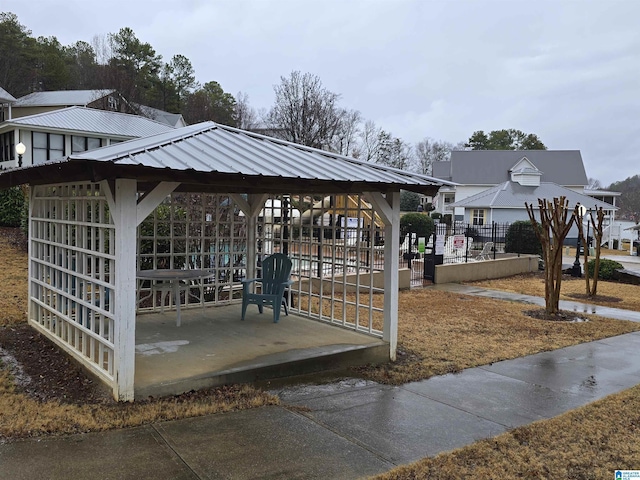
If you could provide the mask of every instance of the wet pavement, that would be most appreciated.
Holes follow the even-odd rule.
[[[112,478],[124,479],[171,478],[179,479],[218,478],[251,479],[327,478],[346,479],[363,478],[421,458],[466,445],[534,421],[553,417],[572,409],[640,384],[640,332],[628,334],[466,370],[400,386],[391,386],[353,379],[322,385],[296,385],[273,390],[281,399],[283,405],[182,420],[157,423],[143,427],[80,435],[19,441],[0,446],[0,478],[24,479],[39,478],[59,479]],[[639,313],[610,309],[608,313],[630,320],[640,321]],[[476,288],[473,294],[494,295]],[[591,308],[571,303],[580,311]],[[447,289],[457,291],[460,286],[450,284]]]

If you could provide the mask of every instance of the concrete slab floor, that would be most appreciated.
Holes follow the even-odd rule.
[[[136,397],[171,394],[223,383],[225,378],[234,373],[301,361],[358,350],[383,348],[388,345],[379,338],[294,315],[281,315],[279,323],[273,323],[271,310],[266,308],[264,314],[259,314],[257,308],[250,308],[244,321],[240,321],[240,304],[216,307],[187,309],[182,310],[182,325],[178,328],[175,323],[175,312],[138,314],[136,328],[136,360],[135,383]],[[212,377],[221,377],[216,384]]]

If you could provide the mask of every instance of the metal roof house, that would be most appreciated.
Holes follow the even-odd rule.
[[[0,104],[12,104],[16,101],[15,97],[7,92],[7,91],[0,87]]]
[[[11,116],[7,111],[3,112],[5,120],[58,110],[72,106],[88,107],[105,110],[127,112],[127,103],[116,90],[110,89],[95,89],[93,90],[69,90],[34,92],[19,98],[12,105]]]
[[[10,119],[11,116],[11,111],[12,105],[16,102],[16,98],[5,90],[0,87],[0,120],[6,111]]]
[[[0,93],[0,119],[9,120],[32,115],[49,112],[73,106],[86,107],[101,110],[139,115],[159,122],[175,128],[186,126],[181,114],[175,114],[158,109],[128,101],[117,91],[113,89],[95,89],[93,90],[69,90],[34,92],[17,99],[10,96],[11,105],[4,101]]]
[[[512,181],[508,181],[501,184],[459,201],[452,204],[452,207],[460,207],[465,209],[465,223],[474,224],[473,211],[479,209],[488,211],[488,215],[485,223],[495,222],[502,223],[510,223],[514,221],[523,219],[523,212],[526,216],[525,202],[530,204],[537,205],[537,199],[542,198],[551,199],[564,196],[572,207],[579,203],[587,208],[596,209],[602,208],[609,214],[616,209],[612,205],[550,182],[542,182],[538,185],[525,185]]]
[[[606,213],[604,240],[609,241],[620,236],[615,224],[616,198],[619,193],[587,189],[588,181],[580,151],[576,150],[477,150],[473,151],[453,151],[449,162],[435,162],[433,166],[433,177],[451,181],[457,185],[444,186],[438,193],[434,202],[437,211],[444,214],[451,214],[456,221],[462,221],[477,225],[486,225],[492,222],[505,223],[529,219],[523,203],[537,204],[537,198],[552,198],[563,195],[573,202],[579,202],[587,207],[602,206]]]
[[[142,116],[176,128],[187,126],[182,114],[168,112],[155,108],[131,102],[132,107],[135,109],[136,113]]]
[[[325,335],[309,331],[319,325],[339,336],[321,348],[359,352],[357,337],[363,336],[388,358],[394,359],[397,345],[400,189],[431,195],[444,183],[433,178],[384,167],[228,127],[206,122],[34,165],[0,171],[0,188],[23,184],[30,184],[28,323],[74,357],[110,387],[116,399],[128,401],[156,392],[174,393],[238,378],[245,366],[252,341],[261,370],[278,354],[271,348],[287,348],[296,353],[298,362],[318,363],[318,344],[309,343]],[[335,223],[329,233],[294,222],[296,217],[283,215],[279,236],[270,235],[261,212],[269,199],[287,199],[280,204],[312,209],[312,218],[324,216],[324,206],[313,207],[316,199],[350,194],[367,200],[355,204],[384,221],[384,266],[375,269],[371,262],[373,233],[356,221],[347,237],[358,241],[347,244],[337,239]],[[239,280],[259,275],[261,257],[274,252],[287,253],[294,262],[294,280],[289,293],[289,313],[276,324],[257,313],[240,322]],[[182,284],[169,304],[151,282],[139,281],[140,270],[170,268],[207,270],[206,282]],[[189,316],[179,328],[166,322],[162,308],[172,309],[182,303]],[[227,349],[232,357],[215,378],[208,369]],[[189,381],[168,376],[175,370],[186,372]],[[156,389],[143,382],[152,368]],[[243,334],[224,335],[225,328],[244,329]],[[199,357],[188,359],[178,356],[187,351]],[[166,341],[157,341],[161,333],[168,336]]]
[[[551,150],[529,150],[525,151],[505,150],[476,150],[472,151],[452,151],[450,161],[433,163],[433,177],[454,182],[458,185],[441,189],[433,202],[437,212],[454,214],[451,204],[513,179],[519,175],[526,174],[535,182],[552,182],[580,193],[582,193],[588,182],[580,152],[576,150],[557,151]]]
[[[0,123],[0,167],[5,169],[17,166],[19,161],[15,153],[15,146],[22,142],[26,148],[25,153],[22,157],[22,166],[40,163],[68,155],[140,137],[144,137],[170,131],[173,127],[140,116],[77,106],[73,106],[32,115],[16,118]]]

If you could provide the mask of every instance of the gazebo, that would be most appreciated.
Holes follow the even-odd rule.
[[[401,188],[433,196],[444,181],[371,163],[208,122],[149,137],[133,140],[38,165],[0,172],[0,188],[29,183],[29,238],[28,323],[62,348],[110,387],[116,400],[130,401],[136,398],[136,323],[142,316],[177,307],[205,312],[213,308],[236,309],[239,325],[240,280],[259,276],[261,259],[272,252],[285,252],[294,262],[294,282],[288,293],[289,311],[297,317],[314,320],[344,332],[355,332],[378,338],[386,345],[387,359],[395,359],[397,345],[400,193]],[[304,223],[286,209],[307,211],[306,218],[321,219],[337,213],[338,205],[344,205],[343,218],[375,218],[384,223],[384,268],[371,265],[377,222]],[[181,284],[177,294],[166,301],[162,284],[146,279],[140,272],[165,269],[205,271],[203,278]],[[279,201],[282,212],[279,217],[261,215],[269,201]],[[325,206],[324,198],[336,198]],[[270,322],[266,314],[260,321]]]

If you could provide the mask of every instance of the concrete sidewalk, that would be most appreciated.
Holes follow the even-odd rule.
[[[466,370],[460,373],[437,377],[396,387],[352,379],[325,385],[304,385],[276,390],[284,405],[162,423],[136,428],[54,438],[28,440],[0,445],[0,478],[23,479],[41,478],[54,479],[112,479],[283,478],[360,478],[383,472],[391,468],[502,433],[510,428],[555,416],[640,383],[640,332],[620,336]],[[638,312],[608,310],[619,318],[639,319]],[[591,309],[576,303],[576,310],[585,311]],[[474,294],[491,295],[476,288]],[[458,285],[447,287],[457,292]]]

